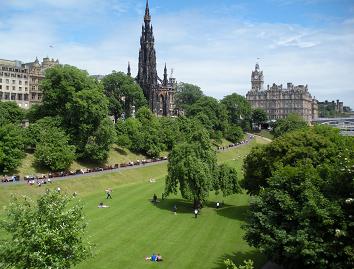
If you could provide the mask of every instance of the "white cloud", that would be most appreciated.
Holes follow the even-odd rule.
[[[293,82],[295,84],[308,84],[312,94],[320,99],[343,99],[346,105],[351,105],[354,109],[354,98],[352,76],[354,53],[354,33],[352,20],[320,29],[307,28],[296,25],[245,22],[237,19],[204,16],[195,11],[161,14],[152,10],[159,74],[162,75],[162,69],[166,61],[168,68],[174,68],[178,80],[200,85],[206,94],[220,98],[233,92],[245,94],[250,87],[250,75],[257,58],[261,58],[260,63],[265,75],[265,84]],[[143,7],[141,3],[133,4],[123,1],[113,1],[85,0],[86,4],[84,10],[78,11],[70,6],[72,1],[59,1],[61,6],[51,15],[41,16],[37,13],[21,16],[14,14],[6,23],[0,24],[0,58],[17,59],[25,61],[33,60],[36,56],[43,57],[47,55],[58,59],[63,63],[71,64],[88,71],[92,74],[105,74],[115,70],[126,71],[127,61],[131,62],[133,74],[137,69],[137,62],[141,29]],[[69,39],[61,33],[61,24],[66,21],[66,26],[78,31],[83,24],[88,23],[103,29],[99,36],[95,37],[96,32],[84,33],[92,38],[84,43]],[[134,18],[107,23],[106,8],[113,8],[119,13],[135,14]],[[56,5],[56,1],[46,0],[20,1],[14,1],[37,3],[44,1],[51,5]],[[73,21],[78,22],[82,21],[81,25],[69,24]],[[93,8],[97,1],[101,3]],[[51,44],[55,45],[53,49],[49,48]],[[116,2],[116,6],[108,6]]]

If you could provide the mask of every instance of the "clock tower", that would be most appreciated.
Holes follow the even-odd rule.
[[[257,91],[263,90],[264,80],[263,71],[260,71],[258,62],[257,64],[256,62],[255,69],[253,72],[252,70],[251,79],[252,90]]]

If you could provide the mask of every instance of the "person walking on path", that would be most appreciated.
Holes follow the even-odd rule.
[[[112,189],[111,188],[108,188],[105,190],[106,194],[106,199],[112,199],[111,192],[112,194]]]
[[[193,210],[195,211],[194,212],[195,217],[196,219],[198,215],[198,211],[199,212],[197,208]]]
[[[173,209],[174,215],[177,215],[177,208],[176,204],[174,204]]]
[[[220,205],[220,203],[218,201],[216,204],[216,209],[219,209]]]

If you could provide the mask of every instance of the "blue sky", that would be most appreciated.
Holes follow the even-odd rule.
[[[346,104],[354,108],[354,86],[352,82],[354,65],[354,1],[336,0],[256,0],[252,1],[220,0],[150,0],[150,7],[154,29],[159,73],[161,74],[165,62],[174,70],[174,74],[178,81],[189,82],[201,86],[205,94],[220,98],[233,92],[245,94],[250,87],[250,74],[258,57],[265,76],[265,85],[275,83],[285,85],[288,81],[297,84],[308,84],[311,94],[320,100],[329,99],[341,99]],[[106,74],[114,70],[126,71],[127,61],[131,62],[132,72],[136,74],[140,34],[145,4],[143,0],[0,0],[0,58],[31,61],[37,56],[59,58],[60,62],[70,64],[86,70],[91,74]]]

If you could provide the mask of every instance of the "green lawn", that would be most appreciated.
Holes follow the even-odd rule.
[[[164,187],[164,177],[166,173],[166,163],[147,167],[122,171],[118,173],[104,174],[54,182],[50,187],[55,188],[59,185],[64,192],[72,193],[76,190],[84,204],[88,223],[88,234],[90,241],[94,243],[94,256],[76,267],[78,269],[90,268],[94,269],[117,268],[210,268],[214,269],[223,268],[223,259],[230,258],[240,263],[245,259],[254,259],[257,268],[261,267],[266,259],[255,249],[251,248],[242,238],[244,233],[241,228],[248,207],[249,197],[243,193],[224,198],[211,194],[208,205],[204,208],[198,218],[194,219],[193,210],[190,203],[177,196],[172,196],[154,206],[150,201],[154,193],[160,197]],[[0,187],[0,208],[6,204],[11,193],[26,194],[32,197],[44,192],[45,188],[25,185],[7,185]],[[243,159],[255,142],[251,144],[217,154],[219,162],[226,162],[236,167],[240,171]],[[157,251],[164,257],[164,261],[160,263],[145,262],[144,257],[152,254]],[[104,189],[111,186],[113,199],[105,201]],[[224,200],[225,206],[218,210],[214,208],[216,201]],[[97,205],[101,200],[111,206],[105,209],[98,209]],[[178,214],[174,215],[171,211],[174,204],[178,206]],[[149,183],[148,178],[155,178],[157,183]],[[257,142],[264,142],[261,138]]]

